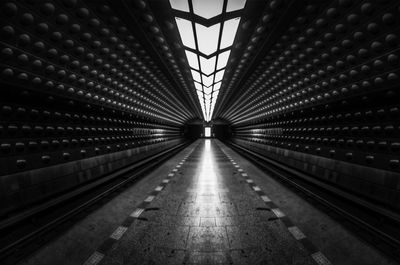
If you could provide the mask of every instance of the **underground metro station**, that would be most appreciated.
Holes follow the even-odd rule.
[[[400,2],[395,0],[2,0],[0,7],[0,265],[121,265],[126,264],[165,265],[217,264],[244,265],[396,265],[400,262]]]

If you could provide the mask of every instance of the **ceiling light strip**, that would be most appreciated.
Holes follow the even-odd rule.
[[[180,17],[175,18],[180,36],[185,49],[185,53],[190,67],[196,90],[205,121],[210,122],[219,92],[225,70],[233,43],[240,21],[240,17],[233,18],[226,16],[227,12],[233,12],[244,8],[246,0],[170,0],[171,8],[177,10],[182,11]],[[208,20],[218,16],[230,18],[220,22],[218,22],[208,27],[190,20],[196,15]]]

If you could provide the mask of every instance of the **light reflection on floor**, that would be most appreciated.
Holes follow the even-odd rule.
[[[219,187],[219,175],[217,171],[217,167],[215,164],[215,159],[213,151],[211,147],[211,139],[206,139],[204,143],[205,150],[203,153],[200,163],[201,165],[197,183],[195,188],[197,195],[198,200],[196,201],[200,204],[206,203],[209,205],[196,205],[202,207],[211,208],[215,208],[215,204],[219,203],[218,195]]]
[[[308,253],[302,249],[298,248],[297,243],[290,235],[285,226],[269,221],[275,215],[270,211],[256,209],[266,207],[264,203],[252,189],[242,181],[236,170],[226,158],[217,143],[215,139],[206,139],[201,141],[192,155],[170,183],[151,204],[148,211],[143,212],[139,221],[135,222],[133,229],[128,229],[127,233],[120,243],[122,247],[116,248],[103,264],[122,264],[121,260],[127,261],[123,264],[275,264],[294,264],[293,257],[296,257],[295,263],[305,265],[313,264]],[[114,262],[109,261],[114,258]]]

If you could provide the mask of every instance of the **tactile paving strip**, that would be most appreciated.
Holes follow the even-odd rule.
[[[292,236],[303,245],[305,249],[309,252],[312,258],[317,264],[322,265],[331,265],[331,263],[327,257],[315,247],[315,246],[298,227],[294,225],[290,219],[286,216],[284,212],[279,209],[273,202],[249,176],[232,158],[229,154],[227,154],[220,146],[220,148],[225,155],[230,161],[234,167],[240,174],[245,180],[252,190],[256,192],[274,214],[276,218],[282,221]]]
[[[160,184],[147,196],[143,202],[139,204],[135,210],[126,218],[120,226],[116,228],[113,232],[98,248],[94,253],[90,255],[88,259],[82,264],[87,265],[98,265],[113,247],[123,236],[132,224],[135,219],[139,218],[142,213],[145,212],[147,207],[166,186],[175,175],[188,158],[196,148],[196,145],[171,171],[171,173],[168,173],[166,178],[162,180],[161,184]]]

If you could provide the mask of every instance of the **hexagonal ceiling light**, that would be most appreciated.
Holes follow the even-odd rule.
[[[237,11],[244,8],[246,0],[170,0],[171,8],[178,11],[175,18],[178,30],[180,34],[194,82],[196,90],[200,103],[205,121],[210,122],[225,70],[236,34],[240,20]]]

